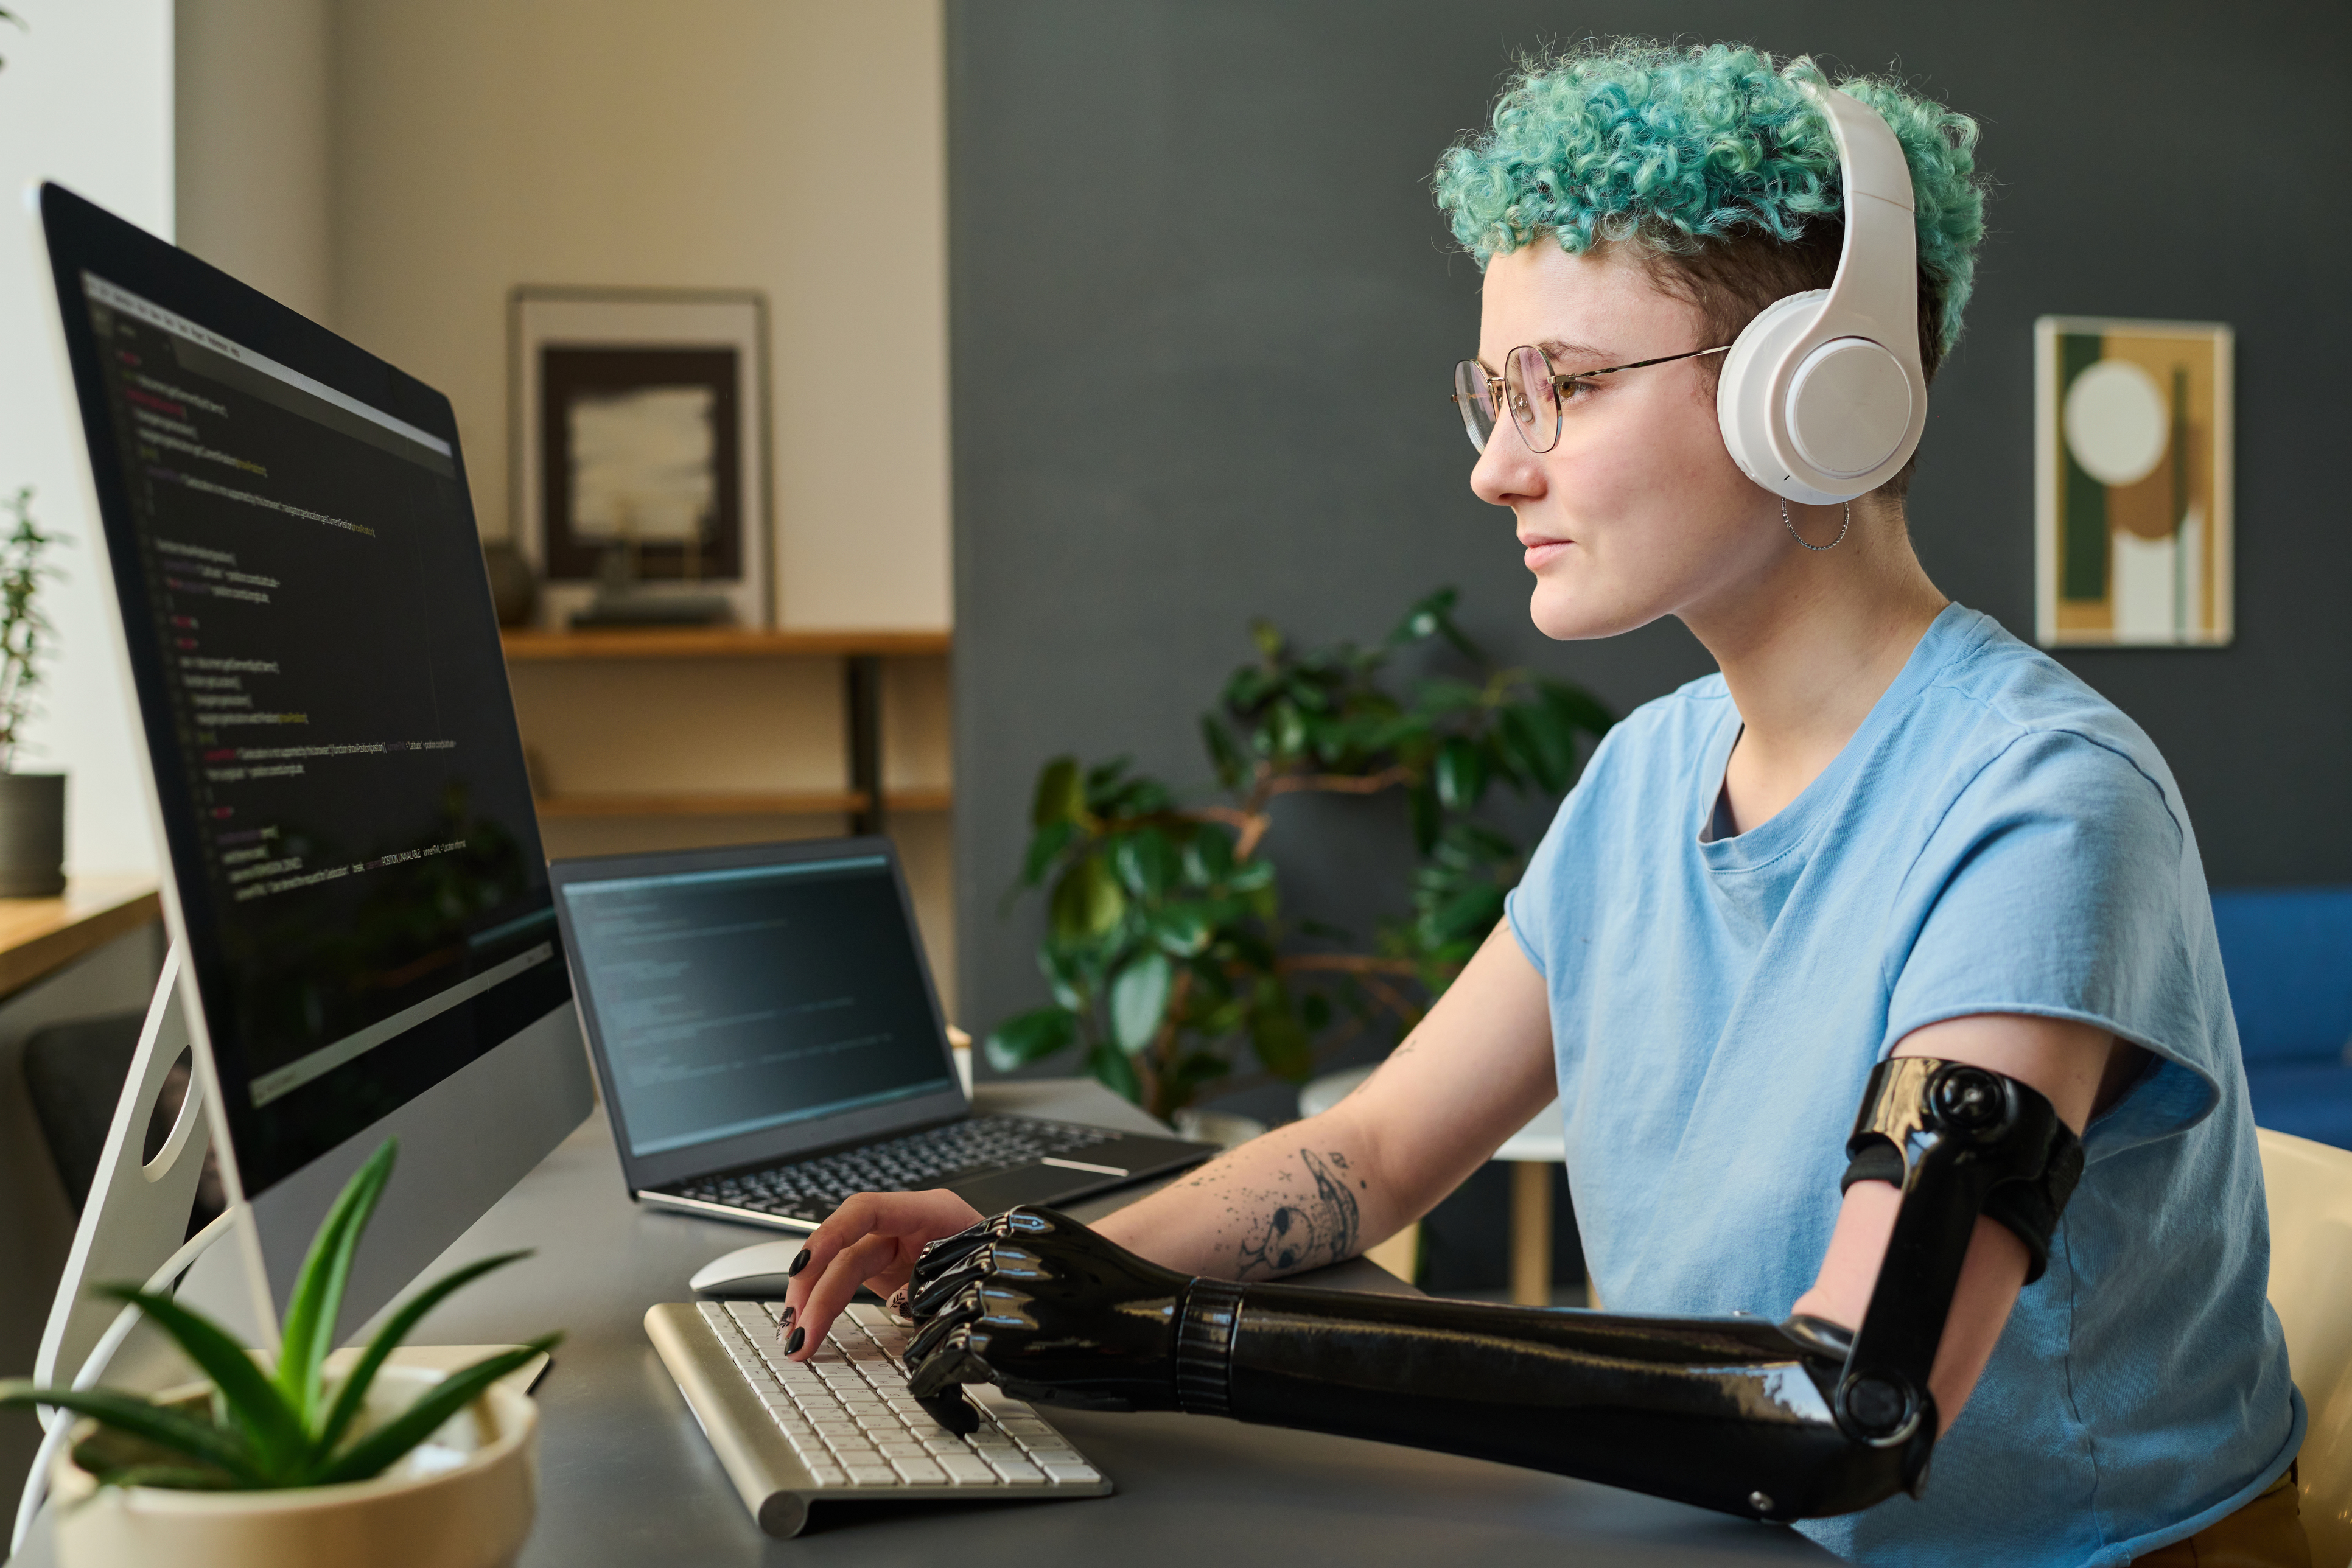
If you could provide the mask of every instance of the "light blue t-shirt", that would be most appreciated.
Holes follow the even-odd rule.
[[[1507,906],[1513,931],[1549,986],[1571,1192],[1598,1298],[1611,1312],[1786,1315],[1816,1277],[1838,1212],[1845,1145],[1871,1068],[1909,1033],[1943,1019],[1996,1011],[2083,1019],[2152,1052],[2150,1070],[2086,1131],[2084,1173],[2054,1237],[2047,1274],[2023,1291],[1967,1409],[1936,1448],[1925,1496],[1799,1527],[1838,1554],[1869,1564],[2116,1564],[2199,1531],[2244,1503],[2287,1468],[2305,1420],[2266,1293],[2268,1236],[2253,1122],[2200,858],[2174,780],[2147,736],[2103,698],[1981,614],[1948,606],[1837,759],[1778,816],[1738,837],[1703,842],[1741,721],[1718,675],[1643,706],[1611,731],[1555,819]]]

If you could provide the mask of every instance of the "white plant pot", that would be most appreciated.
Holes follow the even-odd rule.
[[[503,1568],[520,1553],[535,1514],[537,1413],[532,1399],[496,1385],[382,1476],[363,1482],[278,1491],[214,1492],[101,1487],[65,1452],[56,1459],[50,1482],[59,1568]],[[395,1415],[440,1377],[424,1369],[385,1366],[371,1387],[367,1420],[375,1425]],[[185,1391],[191,1399],[208,1395],[208,1387]]]

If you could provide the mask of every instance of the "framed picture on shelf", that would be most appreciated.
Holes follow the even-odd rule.
[[[752,291],[581,289],[520,286],[510,298],[510,488],[515,543],[541,582],[540,616],[546,626],[767,625],[772,618],[772,579],[768,454],[766,310],[763,296]]]
[[[2036,322],[2037,635],[2043,646],[2226,646],[2233,638],[2233,335],[2226,324],[2048,316]]]

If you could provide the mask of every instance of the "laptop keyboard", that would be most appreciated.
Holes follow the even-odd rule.
[[[828,1493],[885,1493],[905,1488],[946,1486],[982,1492],[1091,1493],[1108,1489],[1101,1475],[1026,1404],[1005,1397],[992,1388],[976,1389],[979,1429],[961,1436],[940,1425],[909,1394],[899,1361],[911,1330],[877,1308],[853,1304],[836,1321],[824,1344],[805,1364],[782,1356],[776,1319],[782,1303],[698,1302],[699,1314],[798,1456],[815,1487]]]
[[[961,1177],[1058,1156],[1066,1157],[1114,1140],[1102,1130],[1025,1117],[996,1115],[971,1117],[852,1150],[757,1170],[701,1178],[668,1189],[681,1196],[796,1220],[821,1222],[846,1197],[862,1191],[908,1191],[940,1186]]]

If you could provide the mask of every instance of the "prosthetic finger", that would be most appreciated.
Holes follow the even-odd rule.
[[[928,1318],[943,1303],[953,1299],[979,1279],[988,1277],[993,1267],[995,1247],[986,1244],[950,1265],[927,1274],[919,1269],[911,1283],[907,1308],[908,1315],[918,1320]]]
[[[992,1238],[988,1221],[984,1220],[953,1236],[939,1238],[926,1244],[918,1256],[913,1278],[919,1283],[930,1273],[950,1266],[984,1246]]]
[[[950,1326],[919,1363],[909,1357],[908,1390],[919,1400],[927,1401],[949,1393],[963,1384],[995,1382],[997,1374],[985,1360],[971,1348],[970,1325],[959,1323]]]
[[[984,1312],[977,1282],[964,1285],[960,1294],[931,1315],[911,1340],[905,1352],[905,1363],[911,1369],[927,1357],[954,1327],[977,1321]]]

